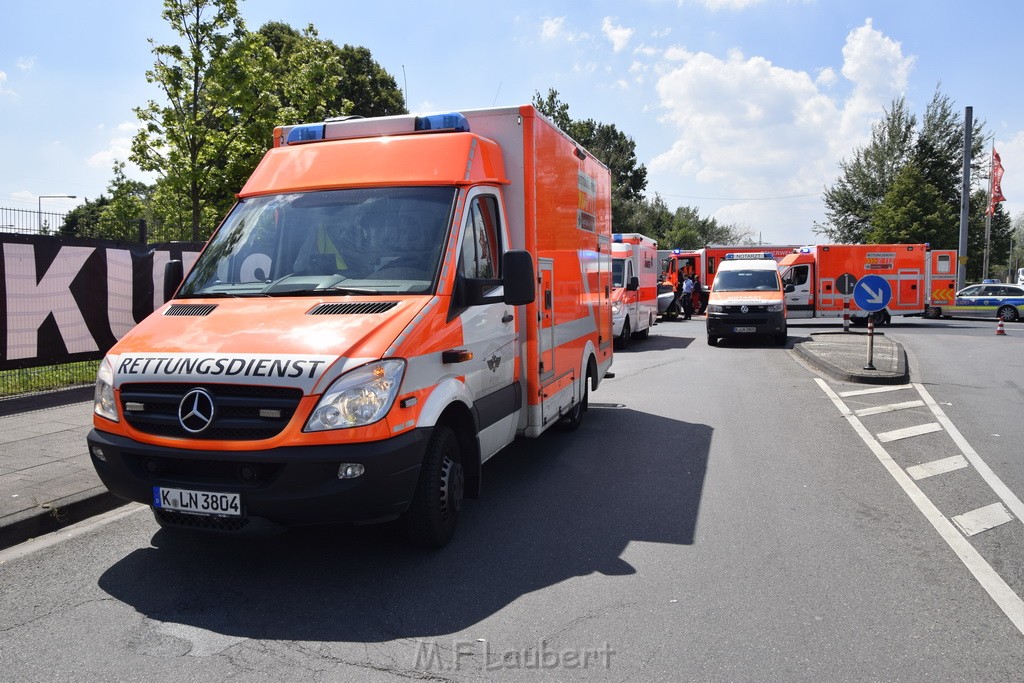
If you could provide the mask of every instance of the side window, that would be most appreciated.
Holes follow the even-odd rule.
[[[464,276],[471,278],[499,278],[499,239],[500,229],[497,199],[490,195],[480,195],[473,199],[469,208],[468,217],[462,239],[460,263],[460,269]]]
[[[936,272],[940,274],[947,274],[951,273],[951,259],[949,255],[945,254],[938,254],[937,259]]]

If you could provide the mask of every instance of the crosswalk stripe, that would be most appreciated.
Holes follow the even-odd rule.
[[[951,521],[967,536],[972,536],[1008,522],[1014,519],[1001,503],[996,503],[953,517]]]
[[[968,462],[964,457],[958,455],[906,468],[907,472],[913,479],[918,480],[929,477],[954,471],[968,467]]]
[[[921,400],[914,400],[905,402],[872,407],[860,409],[855,411],[855,415],[860,417],[917,407],[922,407],[926,404]]]
[[[879,441],[884,443],[911,437],[918,436],[939,431],[942,431],[942,426],[937,423],[928,423],[926,424],[903,428],[877,434],[876,436]]]

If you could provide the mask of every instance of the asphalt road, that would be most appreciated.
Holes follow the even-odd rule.
[[[755,342],[708,348],[701,320],[657,325],[648,339],[615,356],[614,377],[593,394],[586,424],[575,434],[552,433],[515,444],[485,465],[483,496],[467,503],[455,541],[439,553],[414,550],[388,528],[310,529],[259,542],[196,539],[160,531],[146,509],[134,506],[0,554],[0,680],[413,680],[923,680],[1013,680],[1024,670],[1024,641],[1011,598],[1024,595],[1024,526],[1016,516],[983,532],[942,535],[955,517],[995,505],[1013,509],[982,472],[986,469],[1014,496],[1024,493],[1019,441],[1024,325],[997,339],[988,321],[901,321],[885,330],[906,346],[914,384],[876,393],[820,377],[789,350]],[[914,480],[915,466],[960,456],[968,466]],[[797,323],[791,337],[822,328]]]

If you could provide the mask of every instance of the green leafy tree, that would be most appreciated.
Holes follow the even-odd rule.
[[[109,203],[105,206],[99,216],[99,232],[105,238],[128,240],[141,240],[141,221],[152,222],[151,208],[151,198],[153,187],[140,181],[129,179],[124,172],[125,163],[119,161],[114,163],[113,170],[114,176],[107,188],[111,195]]]
[[[68,237],[78,237],[89,238],[102,236],[100,229],[100,217],[105,207],[110,203],[110,199],[101,194],[96,200],[90,200],[86,198],[83,204],[77,206],[65,215],[64,221],[59,231],[60,235]]]
[[[253,159],[262,152],[254,141],[256,130],[265,130],[278,103],[264,87],[273,55],[262,39],[246,33],[235,0],[164,0],[162,16],[182,39],[183,45],[153,45],[156,62],[145,78],[159,87],[166,100],[162,105],[152,100],[134,110],[143,126],[133,140],[131,160],[144,170],[158,173],[161,195],[186,207],[193,241],[207,236],[217,218],[230,207],[240,173],[254,165]]]
[[[956,249],[958,238],[957,215],[949,201],[944,200],[941,190],[927,180],[923,171],[915,162],[908,162],[898,171],[888,192],[871,213],[869,231],[864,235],[867,243],[930,243],[934,249]]]

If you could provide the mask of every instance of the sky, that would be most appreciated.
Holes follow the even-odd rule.
[[[920,117],[938,87],[961,115],[971,106],[974,120],[982,122],[1002,160],[1004,207],[1014,217],[1024,209],[1024,94],[1014,55],[1024,23],[1024,2],[1006,0],[560,0],[505,2],[353,2],[349,0],[239,0],[239,11],[250,31],[277,20],[299,29],[313,23],[322,39],[366,47],[406,93],[409,111],[420,113],[524,104],[553,87],[573,118],[612,124],[635,141],[637,158],[648,170],[647,196],[660,195],[669,207],[689,206],[724,223],[737,224],[763,244],[808,244],[825,241],[813,228],[826,220],[822,192],[836,181],[840,164],[868,141],[872,126],[897,97],[905,97],[911,112]],[[114,161],[126,160],[137,121],[132,109],[161,96],[144,75],[153,64],[152,44],[181,44],[163,19],[159,0],[3,0],[0,69],[0,208],[64,211],[108,191]],[[129,164],[128,176],[152,181]],[[45,195],[76,195],[66,200]]]

